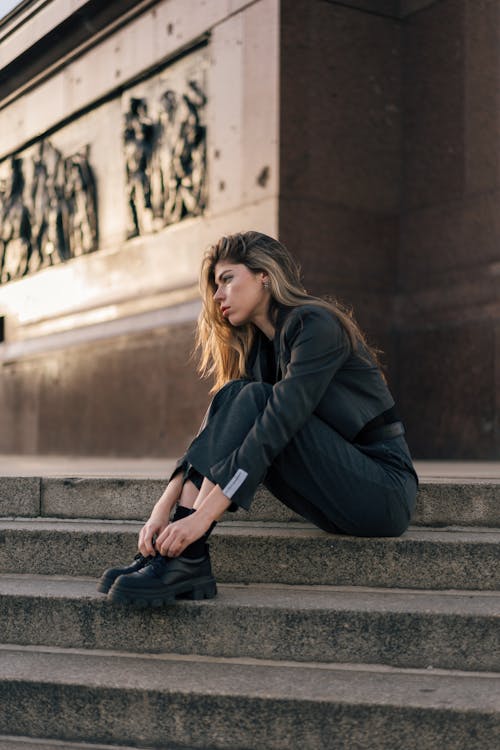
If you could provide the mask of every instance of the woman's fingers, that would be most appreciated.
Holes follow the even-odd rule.
[[[160,554],[165,556],[174,557],[181,553],[177,551],[179,545],[179,529],[176,528],[178,521],[169,525],[158,537],[156,541],[156,547]]]
[[[139,534],[138,547],[139,551],[145,556],[155,556],[156,554],[155,544],[154,540],[160,529],[157,524],[152,524],[148,522],[142,528]]]
[[[190,523],[192,516],[188,519],[183,519],[170,524],[158,537],[156,541],[156,548],[163,556],[175,557],[181,554],[184,549],[193,541],[203,534],[196,531],[196,524]]]

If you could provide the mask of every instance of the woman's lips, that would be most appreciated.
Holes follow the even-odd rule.
[[[225,317],[229,309],[229,307],[222,307],[221,310],[222,315]]]

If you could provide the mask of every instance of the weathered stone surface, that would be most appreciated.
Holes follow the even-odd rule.
[[[409,443],[419,457],[450,458],[450,445],[454,445],[454,456],[465,460],[486,459],[497,460],[499,447],[499,434],[495,419],[495,330],[488,321],[464,321],[459,317],[456,323],[442,329],[432,325],[408,332],[401,332],[399,336],[401,359],[399,370],[399,386],[404,394],[399,403],[403,414]],[[438,420],[440,430],[428,431],[427,425]],[[458,348],[461,353],[460,360],[455,356]],[[433,355],[437,350],[439,357]]]
[[[309,750],[366,748],[367,736],[373,750],[417,749],[432,750],[441,745],[450,750],[462,750],[467,737],[467,747],[476,750],[496,750],[499,727],[498,706],[498,684],[492,678],[420,671],[344,669],[329,665],[303,666],[196,658],[105,656],[101,653],[48,652],[3,647],[2,652],[3,681],[0,685],[0,720],[4,731],[52,736],[73,741],[91,736],[95,742],[123,742],[175,747],[240,749]]]
[[[451,588],[500,590],[500,531],[414,529],[400,538],[359,538],[329,535],[306,524],[281,524],[250,522],[242,524],[224,522],[218,526],[210,540],[215,576],[220,582],[346,585],[443,589]],[[7,573],[30,572],[45,575],[80,575],[99,576],[105,567],[131,560],[136,551],[137,539],[140,524],[127,523],[42,520],[31,521],[3,521],[0,525],[0,571]]]
[[[0,750],[136,750],[130,746],[102,744],[92,744],[76,742],[52,740],[41,739],[0,735]],[[148,748],[144,748],[143,750],[148,750]],[[154,750],[153,748],[149,748],[149,750]]]
[[[2,476],[0,479],[0,516],[38,516],[40,512],[40,479],[36,477],[26,477]]]
[[[366,664],[384,664],[402,667],[500,671],[500,654],[497,647],[500,606],[500,594],[472,592],[425,592],[329,587],[221,584],[217,599],[204,602],[178,602],[158,610],[146,611],[114,604],[96,592],[96,580],[0,575],[0,626],[3,643],[71,648],[89,648],[121,651],[190,654],[196,643],[196,653],[208,656]]]
[[[41,499],[42,515],[68,518],[141,519],[148,517],[154,505],[163,492],[166,486],[165,480],[155,480],[103,478],[50,478],[42,480]]]
[[[424,482],[420,485],[415,516],[412,522],[426,526],[450,526],[455,524],[461,526],[500,527],[500,481],[469,481],[464,480],[453,482],[446,481],[440,482]]]
[[[154,504],[164,491],[166,479],[88,477],[52,477],[41,480],[41,515],[46,517],[103,519],[116,520],[143,520],[147,518]],[[500,527],[500,482],[493,480],[459,479],[421,481],[416,510],[412,523],[425,526],[447,526],[454,525],[467,526]],[[0,506],[3,516],[28,515],[38,515],[37,484],[40,480],[30,478],[20,479],[0,477],[0,497],[4,498]],[[283,522],[300,521],[300,517],[280,502],[261,485],[257,491],[249,512],[241,510],[235,514],[226,514],[226,520]]]

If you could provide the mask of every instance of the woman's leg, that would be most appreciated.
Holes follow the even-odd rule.
[[[118,577],[109,591],[109,597],[112,601],[123,602],[133,602],[141,606],[159,606],[179,598],[201,599],[214,597],[217,592],[216,582],[212,572],[207,540],[213,526],[208,532],[184,548],[181,555],[177,557],[166,557],[158,553],[147,565],[136,572]],[[206,493],[206,484],[201,477],[192,475],[192,479],[186,478],[183,485],[171,523],[181,521],[195,512],[193,505],[201,493],[197,485]]]
[[[181,493],[177,501],[177,505],[186,508],[193,508],[199,493],[198,489],[193,482],[188,478],[184,483],[182,488]]]
[[[352,444],[314,414],[272,464],[264,482],[265,486],[286,505],[325,530],[360,536],[398,536],[406,530],[414,508],[417,485],[415,479],[402,465],[398,466],[396,442],[401,439],[370,446],[370,455],[365,454],[364,449]]]
[[[395,444],[399,439],[365,449],[350,443],[317,416],[313,414],[306,424],[294,437],[269,468],[264,482],[278,498],[301,515],[325,530],[363,536],[393,536],[401,534],[407,527],[416,496],[416,482],[410,473],[402,466],[398,468],[385,461],[386,455],[391,453],[390,443]],[[227,456],[240,445],[265,406],[272,389],[269,384],[237,380],[228,384],[216,394],[208,413],[204,427],[187,452],[188,459],[199,473],[211,481],[210,467]]]

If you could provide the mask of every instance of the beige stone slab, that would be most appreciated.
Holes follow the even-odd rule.
[[[52,316],[73,313],[110,305],[137,298],[140,306],[143,297],[197,284],[202,254],[209,245],[225,233],[255,228],[272,235],[277,234],[277,207],[275,197],[270,197],[259,202],[237,208],[227,213],[184,221],[157,234],[138,238],[122,245],[114,252],[100,252],[74,259],[70,262],[6,285],[0,296],[0,312],[13,320],[15,326],[29,325]],[[9,358],[8,343],[0,345],[0,358]],[[22,356],[22,352],[16,350],[16,356]]]
[[[11,23],[0,34],[0,68],[9,64],[17,57],[26,51],[58,25],[86,4],[87,0],[52,0],[48,3],[37,2],[39,6],[31,7],[29,15],[25,13],[13,19]]]
[[[277,195],[280,188],[279,161],[279,132],[281,125],[279,120],[280,84],[280,3],[275,0],[265,0],[248,7],[242,15],[244,30],[243,61],[243,94],[242,126],[243,138],[241,159],[242,165],[242,195],[244,203],[262,200],[269,195]]]
[[[211,62],[210,97],[215,106],[209,106],[208,134],[210,162],[212,167],[209,171],[209,200],[211,212],[228,212],[234,210],[239,204],[239,197],[242,193],[243,169],[242,159],[243,139],[243,127],[242,118],[244,93],[243,88],[243,20],[241,14],[230,18],[214,30],[211,45]]]
[[[24,455],[5,455],[0,455],[0,476],[5,477],[65,477],[76,476],[80,477],[91,476],[95,477],[138,478],[150,479],[161,478],[167,479],[175,464],[175,459],[171,458],[162,459],[146,458],[116,458],[92,456]]]
[[[223,21],[233,10],[230,0],[217,0],[208,3],[203,0],[189,0],[189,9],[183,0],[164,0],[89,50],[5,109],[0,112],[0,131],[2,138],[0,145],[0,158],[81,108],[86,107],[106,95],[119,85],[124,85],[157,64],[192,44]],[[243,13],[246,6],[239,5],[236,10]],[[32,117],[33,112],[37,112],[37,118]]]
[[[41,455],[0,454],[0,476],[11,476],[16,477],[29,476],[52,477],[83,476],[127,478],[167,479],[175,464],[176,459],[172,457],[160,458],[127,458],[95,456]],[[479,484],[483,482],[500,481],[500,461],[415,461],[416,470],[421,480],[438,484],[455,482]]]

